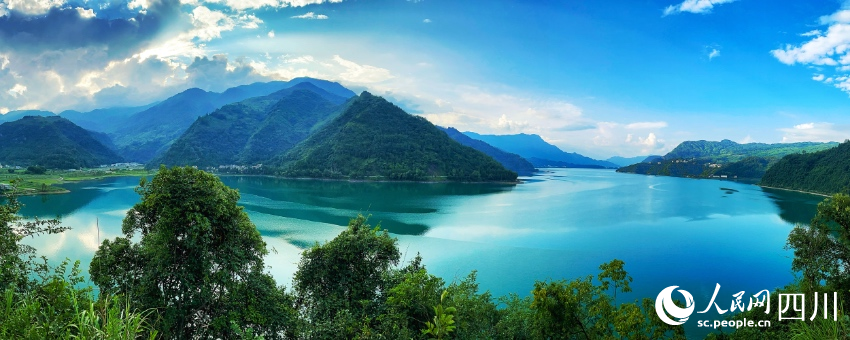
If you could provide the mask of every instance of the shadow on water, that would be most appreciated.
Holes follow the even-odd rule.
[[[286,179],[269,177],[249,176],[221,176],[222,181],[228,186],[239,189],[243,195],[254,195],[279,203],[293,203],[297,206],[289,206],[278,204],[266,205],[260,202],[242,202],[246,209],[267,214],[336,225],[347,225],[349,219],[358,213],[371,214],[373,224],[381,223],[390,233],[406,235],[423,235],[430,227],[420,223],[407,223],[391,215],[396,214],[429,214],[438,213],[441,201],[453,196],[473,196],[497,194],[511,191],[516,184],[484,183],[422,183],[400,182],[358,182]],[[278,235],[281,231],[263,231],[263,234]],[[302,209],[299,205],[308,207]]]
[[[779,210],[779,217],[786,222],[794,224],[809,224],[811,220],[816,214],[817,210],[817,205],[826,197],[784,190],[765,188],[761,188],[769,198],[770,197]]]

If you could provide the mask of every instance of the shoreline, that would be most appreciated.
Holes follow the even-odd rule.
[[[801,193],[814,195],[824,197],[832,197],[832,195],[830,195],[819,193],[800,190],[790,189],[777,187],[773,187],[761,185],[756,185],[762,188],[765,188],[779,190],[796,192]]]

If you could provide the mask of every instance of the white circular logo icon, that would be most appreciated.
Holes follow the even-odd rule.
[[[692,295],[687,291],[679,289],[678,292],[684,296],[685,300],[685,308],[681,308],[675,304],[672,295],[673,291],[680,286],[671,286],[662,290],[657,297],[655,306],[657,314],[662,321],[670,325],[680,325],[686,322],[694,310],[695,306]],[[675,319],[672,319],[668,316],[671,316]]]

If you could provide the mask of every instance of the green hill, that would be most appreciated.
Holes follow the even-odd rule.
[[[532,174],[536,171],[535,167],[527,160],[516,154],[503,151],[484,142],[470,137],[451,127],[447,128],[438,127],[449,135],[449,137],[463,145],[471,147],[486,154],[496,160],[506,168],[523,176],[528,176]]]
[[[280,168],[276,174],[292,177],[339,178],[382,178],[396,180],[432,180],[437,179],[483,181],[516,181],[517,175],[483,153],[455,142],[445,133],[422,117],[410,115],[382,98],[363,92],[360,96],[348,103],[344,111],[282,157],[277,158],[271,163]]]
[[[89,167],[119,162],[123,159],[100,142],[88,131],[74,124],[69,120],[56,116],[50,117],[28,116],[16,121],[3,123],[0,127],[0,163],[23,166],[38,165],[48,168],[68,169],[72,168]]]
[[[118,148],[120,154],[129,160],[140,162],[147,162],[167,151],[170,145],[178,138],[194,123],[196,119],[228,104],[256,97],[263,96],[301,84],[307,83],[331,93],[346,95],[350,98],[356,94],[336,83],[327,81],[309,78],[297,78],[287,82],[280,81],[265,83],[257,83],[235,87],[221,93],[210,92],[195,88],[189,89],[167,99],[143,111],[134,114],[122,120],[119,127],[109,132]]]
[[[850,193],[850,142],[846,141],[831,149],[813,153],[804,153],[787,155],[770,167],[762,178],[760,185],[765,186],[827,194],[842,193]]]
[[[767,144],[763,143],[753,143],[741,144],[728,140],[723,140],[719,142],[701,140],[699,141],[687,141],[683,142],[665,156],[664,159],[701,159],[718,163],[729,163],[736,162],[751,156],[767,158],[774,158],[778,159],[786,155],[803,151],[810,152],[815,152],[835,147],[839,143],[818,143],[814,142],[784,143]]]
[[[232,104],[226,105],[210,114],[198,118],[184,134],[177,139],[161,157],[152,161],[149,166],[168,165],[191,165],[204,167],[237,164],[250,164],[263,163],[275,156],[282,154],[307,137],[315,127],[331,118],[345,99],[327,92],[309,83],[303,83],[264,97],[253,98]]]
[[[715,177],[757,180],[775,163],[781,158],[789,154],[804,152],[815,152],[835,147],[838,143],[820,143],[812,142],[767,144],[763,143],[755,143],[741,144],[728,140],[723,140],[719,142],[701,140],[683,142],[665,156],[646,160],[642,163],[634,164],[618,169],[619,172],[680,177],[711,178]]]

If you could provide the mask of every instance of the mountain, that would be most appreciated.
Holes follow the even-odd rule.
[[[533,134],[499,135],[482,135],[471,132],[463,132],[469,137],[483,141],[495,147],[508,152],[517,154],[528,160],[537,167],[545,167],[549,164],[560,164],[582,166],[592,165],[596,167],[605,168],[618,168],[619,166],[610,162],[597,160],[586,157],[577,153],[568,153],[563,151],[557,147],[544,141],[540,136]],[[536,164],[533,159],[538,160]]]
[[[100,165],[121,162],[122,158],[94,138],[92,134],[68,120],[57,116],[50,117],[28,116],[16,121],[3,123],[0,127],[0,163],[23,166],[40,165],[49,168],[66,169],[84,167],[94,167]]]
[[[826,194],[843,193],[850,193],[850,142],[846,141],[834,148],[812,153],[789,154],[778,161],[766,171],[759,185]]]
[[[165,100],[143,111],[133,114],[120,126],[110,133],[121,154],[128,160],[142,162],[148,162],[156,156],[166,151],[172,142],[183,134],[195,121],[199,117],[209,113],[227,104],[241,101],[249,98],[263,96],[303,83],[309,83],[328,92],[342,94],[352,98],[355,94],[336,83],[309,78],[297,78],[287,82],[257,83],[228,89],[222,93],[209,92],[195,88],[187,90]]]
[[[631,165],[632,164],[644,162],[647,158],[653,156],[644,156],[628,157],[630,158],[616,156],[606,159],[606,161],[610,162],[622,167],[623,166]]]
[[[741,144],[728,140],[723,140],[719,142],[702,140],[683,142],[666,155],[660,158],[648,159],[644,162],[623,167],[617,170],[618,172],[681,177],[711,178],[713,177],[757,180],[775,163],[784,156],[795,153],[804,152],[814,152],[835,147],[838,143],[818,143],[812,142],[767,144],[763,143],[755,143]]]
[[[5,113],[7,114],[0,115],[0,123],[16,121],[27,116],[52,117],[57,115],[49,111],[33,110],[19,110],[17,111],[12,111]]]
[[[651,156],[647,156],[641,163],[657,162],[662,161],[664,157],[659,155],[649,155]]]
[[[60,116],[73,122],[77,125],[88,130],[109,133],[113,132],[118,128],[126,124],[126,120],[134,114],[145,110],[157,104],[157,102],[149,105],[134,107],[122,107],[98,109],[86,112],[82,112],[73,110],[67,110],[60,113]]]
[[[470,137],[451,127],[448,128],[438,127],[448,134],[449,137],[461,144],[470,147],[486,154],[496,160],[506,168],[522,176],[528,176],[534,173],[536,170],[532,164],[527,160],[516,154],[505,152],[482,141]]]
[[[320,89],[308,81],[263,97],[252,98],[236,103],[226,105],[210,114],[198,118],[183,135],[178,138],[161,157],[148,164],[154,166],[161,164],[172,165],[217,166],[221,165],[262,163],[289,150],[296,144],[307,138],[316,126],[330,119],[346,99]]]
[[[702,140],[698,141],[686,141],[681,143],[664,157],[664,159],[686,159],[695,158],[708,160],[719,163],[729,163],[738,161],[750,156],[770,158],[780,158],[786,155],[803,151],[810,152],[815,152],[835,147],[839,143],[821,143],[811,142],[789,143],[777,143],[773,144],[757,143],[740,144],[729,140],[723,140],[719,142]]]
[[[515,181],[518,174],[507,169],[484,153],[460,144],[422,117],[411,115],[382,98],[363,92],[360,96],[348,102],[341,114],[320,128],[306,140],[296,146],[285,155],[272,161],[271,165],[280,167],[276,174],[293,177],[360,178],[383,178],[397,180],[417,180],[440,179],[476,181]]]

